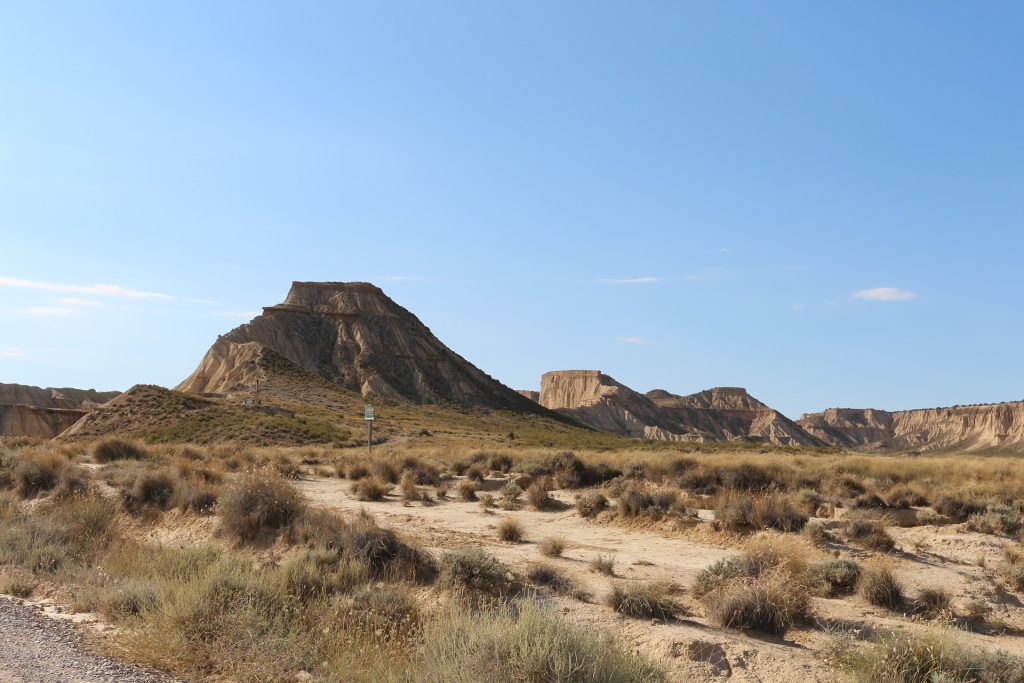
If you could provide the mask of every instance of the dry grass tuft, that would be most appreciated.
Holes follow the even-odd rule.
[[[667,583],[662,582],[642,583],[625,583],[619,582],[614,584],[605,599],[605,604],[621,614],[637,618],[669,620],[683,613],[682,607],[672,596],[672,587]]]
[[[497,536],[499,540],[508,543],[522,543],[525,539],[525,532],[521,523],[516,519],[512,517],[504,517],[499,523],[497,529]]]
[[[904,599],[904,591],[901,583],[889,568],[883,565],[874,565],[863,570],[858,583],[858,593],[871,604],[893,610],[900,608]]]
[[[615,576],[615,563],[614,556],[596,555],[589,561],[589,566],[592,571],[609,576]]]
[[[252,541],[266,533],[281,530],[299,519],[307,509],[304,499],[295,487],[280,477],[272,474],[260,475],[250,474],[241,477],[225,491],[219,502],[218,509],[221,519],[221,528],[231,536],[241,541]]]
[[[541,541],[538,547],[540,553],[544,556],[554,558],[561,557],[568,544],[567,538],[560,536],[552,536]]]

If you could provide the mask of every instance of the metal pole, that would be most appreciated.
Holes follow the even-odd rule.
[[[368,457],[372,458],[372,430],[373,420],[367,420],[368,428]]]

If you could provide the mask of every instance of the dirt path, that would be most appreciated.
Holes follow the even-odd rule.
[[[159,674],[152,673],[88,652],[83,645],[81,636],[71,624],[46,617],[39,609],[7,597],[0,597],[0,683],[156,683],[170,683],[171,679]]]

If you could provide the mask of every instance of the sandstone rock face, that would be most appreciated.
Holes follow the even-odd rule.
[[[119,395],[119,392],[102,392],[70,388],[45,388],[16,384],[0,384],[0,435],[52,438],[72,425],[91,409],[105,403]]]
[[[521,390],[516,390],[519,394],[535,402],[539,403],[540,399],[540,395],[538,391],[531,390],[527,390],[519,389]]]
[[[569,370],[544,373],[541,382],[540,401],[541,405],[571,417],[577,421],[600,430],[637,438],[649,438],[673,440],[684,439],[687,427],[673,419],[647,398],[597,370]]]
[[[387,297],[382,290],[369,283],[294,282],[283,304],[265,308],[260,316],[218,338],[195,371],[176,388],[182,391],[198,393],[224,393],[252,387],[261,374],[256,359],[262,346],[269,348],[305,370],[369,397],[381,397],[423,404],[447,404],[547,414],[539,405],[498,382],[446,347],[414,315]]]
[[[824,441],[807,433],[787,418],[749,395],[744,389],[723,387],[711,389],[688,396],[678,396],[663,390],[655,390],[645,395],[637,392],[596,370],[551,371],[542,376],[540,403],[594,428],[636,438],[703,442],[739,440],[801,446],[824,446]]]
[[[53,438],[73,425],[90,411],[84,410],[49,408],[17,404],[15,405],[0,405],[0,435],[9,436],[23,436],[39,438]]]
[[[803,415],[798,422],[803,429],[833,445],[867,451],[890,450],[963,450],[968,451],[988,449],[1018,450],[1024,447],[1024,402],[1005,403],[889,412],[884,410],[831,408],[819,413]]]

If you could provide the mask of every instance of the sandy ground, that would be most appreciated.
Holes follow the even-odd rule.
[[[839,676],[819,654],[829,645],[831,629],[855,629],[867,634],[878,628],[928,629],[927,624],[870,605],[855,596],[841,599],[813,599],[812,608],[817,624],[791,630],[784,638],[725,630],[710,626],[692,603],[694,615],[669,623],[625,618],[600,604],[612,581],[665,580],[686,588],[703,568],[738,551],[709,533],[702,536],[700,526],[690,531],[662,531],[596,523],[580,518],[572,506],[558,512],[483,510],[479,504],[453,500],[432,504],[416,503],[405,507],[394,495],[381,502],[360,502],[350,493],[350,482],[336,479],[308,479],[297,483],[314,505],[350,512],[366,509],[383,525],[392,527],[431,550],[481,546],[519,571],[532,562],[547,561],[574,578],[595,596],[592,604],[561,598],[555,600],[565,614],[577,622],[612,630],[629,646],[665,662],[679,681],[835,681]],[[919,588],[940,586],[949,590],[957,605],[978,597],[990,603],[992,615],[1011,630],[998,636],[964,632],[960,640],[988,649],[1007,649],[1023,655],[1024,605],[1000,587],[993,576],[1006,540],[949,527],[890,528],[903,552],[886,557],[913,596]],[[525,528],[527,542],[516,544],[501,543],[494,537],[498,523],[506,514],[516,517]],[[536,544],[549,536],[564,536],[570,543],[562,559],[542,558]],[[591,572],[588,563],[595,555],[614,556],[616,579]],[[871,553],[844,547],[860,561],[872,559]],[[573,499],[572,492],[553,492],[566,505]]]

